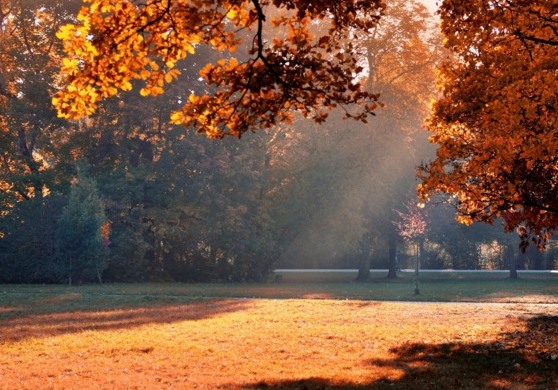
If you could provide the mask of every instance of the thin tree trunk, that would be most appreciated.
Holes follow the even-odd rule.
[[[416,243],[416,248],[415,267],[415,276],[418,277],[419,275],[420,264],[421,250],[421,246],[419,242]]]
[[[420,246],[419,242],[417,242],[416,247],[416,255],[415,272],[415,276],[414,280],[415,284],[415,288],[414,291],[415,295],[420,295],[419,284],[419,279],[420,259],[420,250],[421,246]]]
[[[73,261],[70,257],[69,263],[68,278],[69,286],[72,286],[72,277],[73,265]]]
[[[389,255],[388,272],[387,279],[393,279],[397,278],[398,261],[397,252],[397,246],[396,239],[394,234],[390,234],[388,241],[389,247]]]
[[[370,256],[370,250],[372,243],[372,237],[369,232],[363,235],[360,241],[360,255],[358,275],[356,281],[361,282],[365,282],[369,280],[370,274],[370,265],[371,261]]]
[[[101,272],[100,274],[99,268],[97,263],[96,265],[96,271],[99,283],[99,284],[103,284],[102,281]]]
[[[424,262],[424,252],[425,254],[424,247],[424,237],[423,239],[422,237],[418,239],[418,254],[419,268],[421,267]]]

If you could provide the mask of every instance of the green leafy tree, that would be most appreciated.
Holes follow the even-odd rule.
[[[0,282],[7,283],[57,283],[61,281],[61,276],[56,251],[56,234],[57,224],[67,200],[67,196],[51,195],[43,198],[34,198],[24,202],[17,203],[10,211],[0,219],[0,229],[3,233],[0,239]]]
[[[77,281],[90,281],[96,279],[101,282],[101,276],[106,264],[107,248],[108,244],[106,230],[107,219],[105,215],[103,203],[99,195],[95,182],[91,179],[86,177],[80,170],[78,173],[77,182],[71,189],[68,203],[65,207],[58,223],[56,234],[56,245],[58,260],[62,271],[70,285]]]

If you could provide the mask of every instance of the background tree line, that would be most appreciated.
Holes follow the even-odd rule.
[[[343,120],[341,111],[334,111],[321,126],[300,117],[237,139],[209,140],[190,129],[168,123],[174,105],[187,99],[186,91],[202,90],[198,73],[201,64],[221,54],[209,48],[199,47],[196,55],[176,64],[182,73],[164,94],[146,99],[134,93],[119,93],[99,104],[97,111],[86,118],[69,122],[59,119],[51,105],[51,95],[61,86],[58,74],[64,53],[55,32],[75,17],[80,1],[4,1],[0,1],[0,186],[0,283],[81,283],[103,281],[263,281],[274,267],[318,268],[360,268],[359,279],[366,280],[369,267],[395,269],[396,256],[403,267],[412,256],[411,246],[402,241],[394,223],[406,202],[414,200],[415,165],[432,157],[432,150],[420,128],[434,90],[435,66],[442,52],[425,8],[418,2],[394,1],[368,37],[355,43],[365,71],[359,82],[369,91],[381,94],[384,106],[366,123]],[[429,206],[424,212],[427,228],[420,240],[422,266],[430,268],[508,268],[511,248],[517,248],[514,235],[504,235],[498,226],[457,226],[449,208]],[[551,242],[547,253],[528,252],[518,264],[531,268],[554,268],[554,248]]]

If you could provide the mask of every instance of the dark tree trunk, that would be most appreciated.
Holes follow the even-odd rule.
[[[424,262],[424,238],[419,238],[418,241],[418,256],[419,268]]]
[[[419,276],[420,264],[420,246],[418,242],[416,245],[416,249],[415,266],[415,277],[417,277]]]
[[[360,253],[359,266],[358,273],[356,281],[361,282],[365,282],[369,280],[370,274],[370,266],[371,262],[370,253],[372,239],[371,234],[367,233],[362,236],[360,243]]]
[[[396,238],[394,234],[390,234],[388,243],[389,247],[389,254],[388,273],[387,278],[392,279],[397,278],[397,270],[399,266],[398,264],[397,247]]]
[[[517,279],[518,277],[516,263],[516,258],[514,254],[513,244],[512,246],[511,244],[507,246],[505,254],[506,259],[505,262],[509,265],[510,273],[510,278],[513,279]]]
[[[550,251],[546,250],[545,251],[543,255],[543,262],[542,269],[546,270],[550,270],[554,269],[554,258]]]
[[[533,245],[531,250],[530,251],[530,257],[531,257],[533,261],[532,265],[533,269],[537,270],[541,270],[544,269],[544,256],[543,251],[539,250],[535,245]]]
[[[367,254],[362,254],[359,263],[358,275],[357,276],[356,281],[361,282],[365,282],[369,280],[370,274],[370,256]]]

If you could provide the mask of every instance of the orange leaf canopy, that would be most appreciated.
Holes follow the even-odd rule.
[[[71,120],[92,114],[101,100],[132,89],[140,82],[140,94],[144,96],[163,94],[166,86],[180,75],[176,64],[187,56],[195,55],[197,47],[204,45],[229,53],[215,63],[208,64],[199,73],[206,85],[206,92],[189,98],[182,108],[171,115],[172,123],[192,126],[211,137],[218,138],[228,134],[238,136],[245,132],[273,126],[279,121],[290,121],[294,109],[319,122],[324,120],[329,109],[341,105],[346,111],[347,116],[362,120],[373,112],[377,95],[365,92],[354,76],[359,66],[354,41],[371,31],[381,16],[384,6],[380,0],[354,0],[350,1],[324,0],[311,2],[299,0],[150,0],[146,1],[124,0],[85,0],[86,4],[78,13],[76,23],[63,26],[57,36],[63,40],[66,54],[61,70],[63,88],[52,98],[60,116]],[[235,59],[231,53],[241,51]]]
[[[532,236],[537,244],[542,245],[558,227],[558,77],[558,5],[557,1],[529,0],[510,1],[506,0],[474,1],[444,1],[440,10],[446,45],[452,56],[440,69],[441,96],[434,106],[427,128],[432,132],[431,141],[438,145],[436,160],[418,170],[423,183],[419,187],[419,194],[424,200],[436,192],[447,192],[456,200],[459,220],[467,224],[476,221],[492,222],[501,216],[508,231],[519,229],[526,245],[528,236]]]

